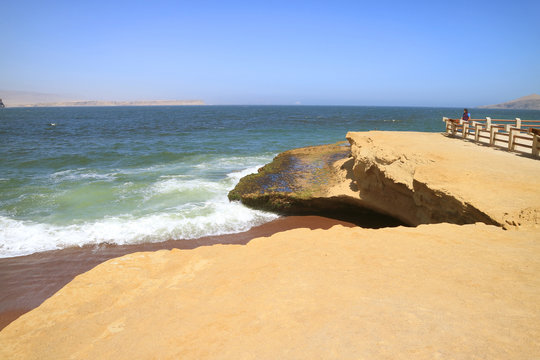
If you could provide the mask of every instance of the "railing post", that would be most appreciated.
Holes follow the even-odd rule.
[[[511,151],[512,151],[514,146],[513,147],[514,141],[514,131],[516,131],[516,129],[511,127],[509,133],[508,146],[508,150]]]
[[[463,122],[462,131],[462,136],[465,140],[467,137],[468,122],[466,121]]]
[[[479,142],[479,129],[481,126],[481,124],[477,123],[475,125],[475,141],[478,142]]]
[[[516,118],[516,125],[515,127],[519,129],[521,128],[521,120],[520,118]]]
[[[486,117],[486,130],[488,130],[488,132],[491,128],[491,117]]]
[[[494,146],[495,142],[495,133],[498,132],[498,128],[492,127],[490,129],[490,145],[493,146]]]
[[[445,133],[449,133],[449,122],[447,117],[443,117],[442,120],[444,123],[445,121]]]
[[[540,136],[535,134],[531,134],[533,135],[532,151],[532,155],[536,157],[540,157],[539,140]]]

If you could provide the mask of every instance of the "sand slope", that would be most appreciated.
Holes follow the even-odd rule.
[[[446,359],[531,359],[540,357],[540,238],[536,231],[505,231],[495,226],[438,224],[373,230],[336,226],[328,230],[297,229],[254,240],[246,245],[219,245],[194,249],[137,253],[110,260],[78,277],[36,309],[24,315],[0,332],[0,358],[15,359],[331,359],[441,358]]]

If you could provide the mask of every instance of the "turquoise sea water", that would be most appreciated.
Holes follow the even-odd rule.
[[[0,110],[0,257],[8,257],[73,246],[104,243],[122,244],[196,238],[203,236],[238,232],[274,219],[277,215],[248,209],[238,203],[229,203],[227,194],[241,178],[269,161],[279,152],[292,148],[345,140],[346,131],[386,130],[439,132],[443,130],[442,116],[460,117],[462,109],[450,108],[304,106],[200,106],[194,107],[100,107],[78,108],[9,108]],[[540,119],[540,111],[472,110],[472,117]]]

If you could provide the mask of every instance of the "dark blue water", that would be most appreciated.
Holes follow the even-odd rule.
[[[463,109],[448,108],[302,106],[196,106],[186,107],[0,108],[0,256],[4,257],[85,244],[161,241],[173,238],[189,238],[242,231],[275,218],[273,214],[250,210],[237,203],[229,203],[225,195],[240,178],[268,162],[278,153],[287,149],[345,140],[346,132],[376,130],[441,132],[444,128],[442,116],[459,117]],[[471,109],[472,117],[540,119],[540,111],[480,110]]]

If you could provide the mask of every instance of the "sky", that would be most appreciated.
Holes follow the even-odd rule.
[[[89,1],[52,1],[0,0],[0,89],[51,93],[79,100],[125,100],[200,99],[209,104],[265,104],[427,106],[473,106],[497,103],[540,92],[540,0],[490,1],[293,1],[136,1],[93,0]]]

